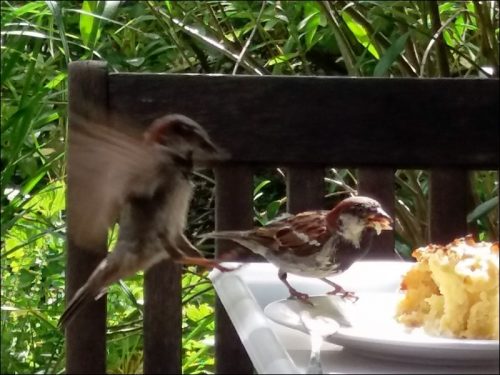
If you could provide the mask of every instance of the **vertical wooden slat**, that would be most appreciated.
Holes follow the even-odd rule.
[[[358,179],[358,194],[368,196],[379,201],[386,212],[394,218],[395,212],[394,183],[394,170],[387,168],[360,168],[357,173]],[[397,257],[395,249],[394,231],[384,231],[373,239],[372,245],[370,250],[366,256],[367,259],[393,259]]]
[[[145,275],[144,337],[144,374],[180,374],[182,369],[181,349],[182,345],[182,303],[181,298],[182,287],[181,283],[182,267],[170,261],[164,261],[149,269]]]
[[[431,171],[430,180],[430,202],[429,219],[430,241],[439,244],[445,244],[457,237],[463,236],[467,234],[467,225],[466,221],[467,207],[467,190],[469,186],[468,172],[465,170],[440,169]]]
[[[497,234],[496,241],[499,241],[500,243],[500,199],[497,205],[497,224],[496,222]],[[500,166],[497,170],[497,184],[500,179]],[[493,241],[495,241],[495,239],[490,239]]]
[[[106,364],[105,332],[106,328],[106,298],[102,298],[83,307],[80,312],[66,328],[66,372],[83,374],[104,373]],[[106,63],[92,61],[74,62],[69,65],[69,138],[70,140],[74,114],[91,121],[106,121],[101,117],[106,116],[108,84],[108,75]],[[107,250],[107,239],[104,234],[99,246],[88,249],[76,246],[72,239],[72,211],[78,208],[73,204],[80,200],[72,188],[73,175],[74,171],[68,170],[67,206],[67,230],[66,297],[67,303],[71,299],[75,292],[82,286],[98,264],[105,257]],[[68,158],[72,159],[71,142],[68,151]]]
[[[324,209],[324,195],[325,187],[324,182],[325,170],[321,168],[294,167],[287,170],[287,211],[295,214],[303,211],[317,209]]]
[[[252,193],[253,189],[253,176],[251,171],[244,167],[232,166],[220,167],[215,169],[216,185],[216,210],[215,224],[216,230],[226,230],[247,229],[252,227],[253,221]],[[216,368],[216,374],[252,374],[253,366],[220,300],[217,297],[215,306],[216,326],[215,340]],[[216,245],[216,256],[220,257],[226,251],[234,249],[234,245],[230,242],[217,240]]]

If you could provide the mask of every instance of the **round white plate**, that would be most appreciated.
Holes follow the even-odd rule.
[[[368,355],[391,360],[447,364],[464,364],[464,362],[493,361],[499,361],[499,340],[476,340],[456,339],[430,336],[419,329],[409,330],[394,319],[397,301],[400,296],[393,292],[370,292],[357,294],[360,298],[355,304],[343,301],[339,297],[329,296],[316,296],[310,297],[314,307],[295,300],[281,300],[273,302],[266,306],[264,310],[265,315],[275,322],[308,333],[301,322],[299,315],[301,311],[308,310],[312,316],[324,316],[335,319],[342,327],[334,334],[326,337],[326,341],[341,345],[347,349],[355,350],[361,354]]]

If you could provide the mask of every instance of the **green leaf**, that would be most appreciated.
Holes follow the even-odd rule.
[[[407,32],[401,36],[394,42],[392,46],[387,49],[377,64],[374,70],[373,76],[381,77],[386,75],[389,69],[394,62],[405,48],[406,42],[410,34]]]
[[[404,258],[408,260],[413,260],[412,256],[411,255],[412,251],[411,247],[404,243],[396,239],[395,242],[395,244],[396,252]]]
[[[171,12],[172,12],[172,1],[168,0],[166,0],[165,3],[165,5],[168,11]]]
[[[198,321],[213,313],[213,308],[207,304],[204,303],[197,306],[193,304],[190,304],[185,307],[185,310],[187,318],[193,321]]]
[[[64,23],[64,19],[59,2],[55,1],[46,1],[47,6],[51,11],[53,15],[55,21],[58,27],[59,33],[61,40],[63,46],[66,63],[69,63],[70,59],[70,53],[68,41]]]
[[[496,208],[499,202],[499,198],[500,197],[496,196],[478,205],[472,212],[467,215],[467,223],[471,223],[482,217],[486,215],[494,209]]]
[[[305,33],[305,40],[307,49],[310,49],[315,43],[320,38],[315,38],[319,26],[321,22],[321,15],[317,9],[317,12],[310,15],[308,19],[308,21],[305,27],[306,32]]]
[[[84,45],[88,45],[90,36],[93,26],[95,19],[92,15],[82,14],[80,16],[80,34],[82,38]],[[86,12],[92,12],[94,7],[94,3],[89,1],[84,1],[82,5],[82,10]]]
[[[278,64],[283,63],[289,60],[298,56],[300,54],[297,52],[293,52],[295,53],[289,53],[281,55],[275,57],[270,59],[266,64],[266,66],[272,66]]]
[[[268,220],[272,220],[276,215],[281,205],[281,201],[279,200],[275,200],[277,201],[270,202],[266,208],[266,215]]]
[[[2,32],[3,35],[13,35],[26,36],[35,38],[46,39],[48,38],[48,35],[41,32],[36,31],[32,31],[26,30],[27,31],[21,30],[10,30],[8,31]]]
[[[362,44],[376,59],[380,58],[379,54],[374,46],[371,41],[370,37],[363,26],[354,21],[346,12],[342,13],[342,17],[353,34],[360,44]]]
[[[145,59],[144,57],[134,57],[136,58],[127,59],[126,62],[132,66],[137,67],[141,66],[144,63]]]
[[[100,15],[99,10],[103,10],[105,6],[102,1],[84,1],[82,5],[82,9],[83,13],[80,14],[80,33],[84,45],[93,48],[93,47],[100,36],[100,19],[96,17],[92,14]]]
[[[308,26],[312,18],[319,14],[319,10],[316,10],[316,11],[310,14],[301,20],[297,27],[297,31],[301,31]]]
[[[57,214],[65,208],[65,186],[64,182],[59,180],[52,183],[46,186],[42,191],[37,194],[32,198],[30,208],[33,210],[41,212],[44,216],[51,217]]]
[[[48,82],[44,87],[48,89],[54,89],[62,82],[67,78],[67,73],[59,73],[59,74]]]
[[[253,195],[255,196],[261,191],[264,186],[268,185],[271,181],[269,180],[263,180],[254,188]]]
[[[8,16],[20,17],[21,16],[27,16],[31,13],[37,14],[44,6],[45,5],[41,2],[33,1],[34,2],[29,2],[26,4],[18,8],[14,8],[8,12],[6,12]],[[2,12],[2,19],[4,16],[4,12]],[[6,21],[8,20],[3,20]]]

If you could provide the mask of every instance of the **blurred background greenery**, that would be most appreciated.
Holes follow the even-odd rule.
[[[498,1],[486,1],[137,1],[1,1],[1,136],[2,187],[1,236],[1,373],[60,373],[64,371],[63,335],[55,326],[64,306],[65,168],[64,156],[67,119],[67,66],[70,61],[93,59],[106,60],[111,71],[140,72],[370,76],[397,77],[498,77]],[[108,310],[108,373],[142,373],[142,274],[110,287]],[[205,274],[187,268],[183,280],[184,300],[183,372],[188,373],[213,373],[213,290]],[[423,170],[398,170],[396,175],[397,251],[406,258],[412,249],[427,242],[427,214],[428,172]],[[494,171],[471,172],[470,211],[468,218],[471,232],[481,239],[493,239],[498,235],[498,174]],[[255,224],[263,224],[285,210],[284,172],[279,169],[258,170],[254,182]],[[188,234],[192,237],[213,228],[213,176],[207,172],[196,175],[196,194],[190,211]],[[356,193],[356,174],[352,169],[328,169],[325,182],[328,204]]]

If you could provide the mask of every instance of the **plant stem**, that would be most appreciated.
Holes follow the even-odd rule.
[[[440,76],[443,77],[450,77],[450,70],[447,55],[447,51],[446,46],[443,39],[441,27],[441,22],[439,12],[439,3],[432,1],[427,3],[429,7],[431,19],[431,28],[434,34],[434,37],[436,41],[437,58]]]

